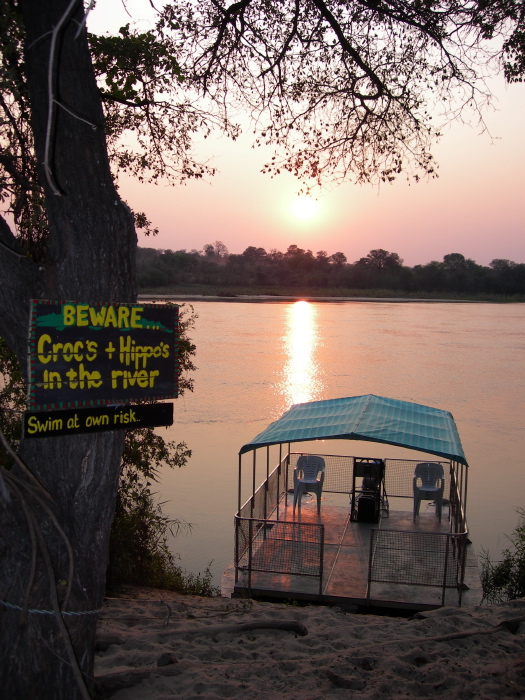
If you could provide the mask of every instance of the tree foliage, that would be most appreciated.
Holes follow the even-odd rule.
[[[181,90],[184,79],[177,60],[177,48],[172,39],[156,30],[141,32],[127,24],[114,36],[89,34],[94,73],[97,79],[104,112],[104,127],[109,156],[114,176],[127,172],[141,181],[156,181],[162,179],[172,183],[214,174],[215,169],[197,160],[193,153],[192,139],[197,134],[207,136],[213,128],[218,128],[234,139],[239,129],[229,122],[223,111],[216,106],[207,111],[197,99],[195,92]],[[5,0],[0,19],[2,50],[0,64],[0,112],[1,118],[0,173],[0,201],[13,218],[18,242],[9,242],[36,260],[43,259],[47,253],[48,225],[42,181],[38,176],[24,50],[24,32],[17,0]],[[145,212],[135,212],[135,225],[147,233],[155,233]]]
[[[374,249],[369,252],[367,256],[360,259],[356,264],[372,270],[380,271],[381,270],[398,270],[402,268],[403,261],[397,253],[392,253],[382,249]]]
[[[525,8],[523,3],[518,0],[500,0],[493,6],[493,12],[497,15],[488,26],[487,34],[490,35],[493,26],[503,18],[508,22],[511,28],[510,35],[506,39],[503,46],[503,54],[504,72],[506,80],[511,83],[516,82],[522,82],[525,76]]]
[[[26,405],[26,385],[21,372],[19,363],[14,352],[9,348],[4,340],[0,337],[0,428],[8,444],[16,448],[21,436],[21,417]],[[12,466],[12,458],[3,445],[0,445],[0,465],[7,466]]]
[[[286,169],[309,185],[329,179],[393,180],[403,172],[416,179],[437,173],[430,149],[444,122],[456,118],[465,105],[482,106],[487,97],[479,77],[486,74],[488,62],[502,49],[507,80],[519,80],[524,66],[524,5],[517,0],[498,0],[496,4],[464,3],[459,0],[420,3],[353,0],[282,0],[278,3],[245,0],[229,5],[217,2],[186,0],[166,5],[151,28],[144,32],[127,23],[115,36],[88,34],[91,52],[103,106],[108,150],[114,174],[127,172],[140,180],[176,182],[214,174],[215,168],[195,158],[191,139],[197,134],[206,137],[215,127],[235,139],[240,129],[229,117],[241,104],[255,119],[256,143],[276,146],[276,154],[264,169],[272,175]],[[23,46],[24,37],[17,0],[5,0],[0,26],[3,45],[0,69],[2,132],[0,155],[0,198],[13,216],[19,240],[30,242],[29,253],[41,260],[46,253],[47,223],[43,193],[37,174]],[[135,213],[135,224],[147,233],[155,232],[144,212]],[[488,45],[478,43],[502,35],[489,54]],[[437,124],[432,108],[438,106],[442,116]]]
[[[502,552],[502,560],[495,562],[491,560],[489,552],[484,551],[482,555],[481,576],[484,602],[489,604],[503,602],[525,597],[525,509],[519,508],[518,513],[520,517],[515,530],[508,538],[511,545]]]
[[[403,172],[415,178],[436,173],[430,150],[431,142],[439,136],[441,124],[434,121],[431,109],[438,104],[444,121],[456,118],[464,105],[485,101],[476,78],[486,70],[491,56],[488,45],[480,46],[480,38],[495,37],[512,11],[504,7],[491,13],[486,5],[455,0],[420,2],[377,0],[282,0],[274,4],[263,0],[241,0],[235,3],[184,0],[165,7],[158,26],[163,36],[173,36],[179,48],[179,61],[185,76],[218,103],[233,97],[249,106],[258,123],[257,143],[276,145],[281,156],[276,155],[264,169],[274,175],[285,169],[306,182],[318,183],[327,178],[391,181]]]
[[[330,255],[325,251],[312,252],[291,244],[284,253],[276,250],[268,252],[262,247],[248,246],[242,254],[231,254],[225,257],[213,258],[195,251],[176,251],[139,248],[137,259],[138,281],[140,289],[151,291],[176,290],[180,293],[206,288],[231,295],[240,289],[244,293],[279,293],[283,290],[309,290],[332,291],[344,296],[351,290],[379,290],[416,295],[463,295],[491,297],[523,297],[525,293],[525,264],[503,259],[494,259],[488,267],[480,265],[459,253],[451,253],[444,256],[443,261],[432,261],[424,265],[406,266],[398,254],[381,249],[375,249],[353,263],[349,263],[343,252],[336,252]]]
[[[115,172],[127,172],[141,181],[156,181],[161,178],[170,181],[183,181],[188,178],[201,178],[206,175],[214,175],[215,169],[198,162],[194,159],[192,139],[197,134],[206,137],[214,126],[224,129],[229,136],[235,137],[238,129],[216,113],[208,112],[184,91],[184,77],[177,59],[178,51],[172,37],[160,34],[154,29],[143,33],[126,24],[115,36],[100,36],[89,34],[94,70],[97,77],[104,106],[108,148]]]
[[[192,454],[184,442],[167,441],[151,429],[140,429],[127,432],[121,466],[120,481],[109,544],[109,563],[106,578],[106,587],[109,592],[116,592],[125,584],[164,588],[181,592],[207,596],[218,594],[217,588],[213,586],[210,572],[206,571],[203,575],[186,573],[177,563],[168,543],[168,534],[175,535],[184,530],[191,529],[191,525],[166,516],[162,508],[163,504],[156,501],[152,488],[153,483],[158,482],[160,469],[164,467],[173,468],[183,467]]]

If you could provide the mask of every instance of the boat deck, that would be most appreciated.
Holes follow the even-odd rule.
[[[222,581],[223,595],[234,597],[258,597],[337,604],[418,610],[434,608],[442,605],[442,586],[408,585],[372,582],[369,599],[367,590],[370,549],[370,532],[372,528],[382,528],[402,532],[449,533],[448,508],[444,507],[441,524],[432,510],[421,513],[415,523],[410,511],[390,511],[389,516],[381,518],[379,523],[370,523],[350,521],[349,507],[336,504],[341,502],[341,498],[331,498],[329,494],[323,495],[320,522],[314,497],[303,498],[302,507],[295,512],[295,520],[305,523],[322,523],[324,527],[324,547],[322,592],[319,596],[319,578],[300,575],[279,574],[252,570],[250,582],[246,571],[240,570],[238,580],[235,584],[233,564],[226,571]],[[445,605],[478,605],[481,600],[481,586],[474,547],[469,543],[467,550],[465,581],[460,601],[459,591],[455,588],[446,588]],[[414,552],[396,552],[396,569],[414,566]],[[279,521],[293,521],[294,517],[291,500],[286,505],[282,504],[279,511]],[[265,547],[277,547],[284,546],[283,540],[265,540]]]

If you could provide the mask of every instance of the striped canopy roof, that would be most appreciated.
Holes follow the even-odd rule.
[[[339,439],[362,440],[395,445],[424,452],[456,461],[467,465],[456,425],[450,412],[414,403],[371,395],[317,401],[294,405],[276,421],[271,424],[251,442],[241,447],[240,454],[268,445],[325,439]]]

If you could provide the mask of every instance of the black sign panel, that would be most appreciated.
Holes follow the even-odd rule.
[[[45,412],[25,412],[24,417],[24,437],[29,438],[50,437],[75,434],[124,429],[128,430],[147,427],[168,426],[173,424],[173,403],[157,403],[155,404],[126,405],[89,408],[84,408]]]
[[[89,303],[31,300],[29,351],[29,380],[28,403],[31,410],[61,409],[173,398],[177,396],[178,309],[176,305]]]

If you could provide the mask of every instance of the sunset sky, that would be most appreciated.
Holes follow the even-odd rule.
[[[269,150],[252,149],[250,136],[245,134],[235,143],[221,137],[196,141],[194,152],[220,170],[216,177],[175,187],[143,185],[128,178],[120,178],[121,194],[135,211],[144,211],[161,233],[155,238],[140,237],[139,245],[158,248],[200,250],[207,243],[222,241],[231,253],[240,253],[250,245],[284,251],[291,243],[313,251],[325,250],[330,254],[341,250],[351,263],[377,247],[398,253],[409,266],[440,260],[448,253],[458,252],[484,266],[497,257],[525,263],[525,127],[525,84],[505,85],[502,78],[493,80],[494,108],[485,112],[485,121],[490,133],[483,133],[480,126],[457,123],[447,130],[433,152],[439,167],[439,179],[408,185],[403,177],[392,185],[377,186],[352,184],[330,185],[317,194],[317,211],[307,217],[303,210],[297,211],[297,192],[301,185],[287,172],[274,179],[259,172],[271,154]],[[108,0],[102,0],[89,20],[89,29],[97,32],[133,21],[116,2],[108,14]],[[126,5],[135,20],[150,7],[146,0],[130,0]]]

